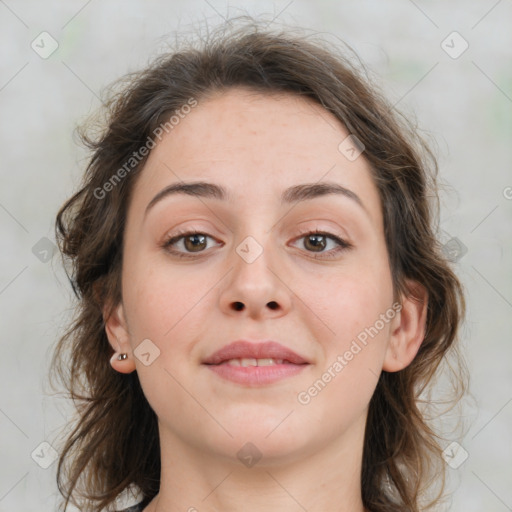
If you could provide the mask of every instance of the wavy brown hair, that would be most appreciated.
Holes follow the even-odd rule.
[[[429,292],[425,338],[412,364],[397,373],[382,372],[369,406],[363,454],[361,481],[363,503],[371,512],[415,512],[426,510],[441,500],[444,492],[444,466],[441,456],[441,438],[431,425],[425,391],[431,389],[441,364],[449,354],[457,362],[451,403],[455,403],[466,389],[465,366],[455,343],[465,307],[462,286],[443,255],[436,233],[438,216],[437,165],[433,154],[411,125],[385,99],[356,62],[321,39],[287,30],[272,31],[252,19],[241,24],[226,24],[222,28],[159,57],[145,70],[125,76],[109,94],[100,130],[84,131],[81,136],[92,154],[80,189],[61,207],[56,220],[57,236],[77,299],[76,318],[55,349],[53,365],[77,406],[77,420],[60,453],[57,480],[66,505],[73,502],[85,511],[96,511],[113,505],[116,495],[132,484],[139,488],[146,504],[158,493],[160,481],[160,455],[157,419],[144,396],[136,372],[124,375],[113,370],[108,361],[113,352],[106,336],[103,313],[105,307],[113,308],[121,299],[121,275],[124,226],[131,193],[147,157],[143,158],[105,193],[104,186],[146,142],[153,132],[192,98],[199,102],[212,94],[235,87],[247,87],[264,94],[285,93],[309,97],[330,112],[365,145],[364,155],[371,165],[373,180],[380,194],[386,240],[396,296],[413,294],[405,280],[418,281]],[[440,488],[432,494],[432,484],[441,482]]]

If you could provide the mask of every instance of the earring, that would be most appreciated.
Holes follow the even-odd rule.
[[[120,355],[119,353],[118,360],[123,361],[121,360],[126,360],[128,357],[129,356],[125,353],[121,353]]]

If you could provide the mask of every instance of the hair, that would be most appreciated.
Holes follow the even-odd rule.
[[[453,397],[447,403],[456,403],[465,391],[465,365],[456,343],[465,308],[463,288],[444,256],[436,234],[439,207],[436,158],[410,121],[399,115],[357,65],[318,36],[307,36],[290,30],[270,30],[252,19],[241,26],[226,24],[216,31],[156,58],[149,66],[118,81],[104,105],[106,114],[98,132],[89,126],[81,132],[82,141],[92,152],[80,189],[61,207],[56,219],[57,239],[76,298],[76,317],[56,347],[52,364],[77,407],[76,423],[70,430],[61,451],[56,478],[66,508],[69,503],[78,504],[83,511],[97,511],[113,505],[117,495],[130,486],[138,486],[146,504],[160,491],[160,453],[157,418],[143,394],[137,373],[122,374],[113,370],[108,362],[113,352],[105,332],[104,314],[121,302],[121,275],[125,219],[134,184],[146,161],[147,155],[125,166],[169,119],[192,100],[200,101],[234,87],[245,87],[263,94],[292,94],[311,99],[333,114],[362,144],[381,201],[385,236],[395,295],[416,296],[408,283],[417,282],[428,291],[426,334],[416,357],[408,367],[395,373],[382,372],[369,405],[362,461],[361,484],[363,505],[373,512],[416,512],[429,509],[441,501],[446,484],[439,436],[427,418],[428,401],[422,399],[424,391],[432,388],[445,355],[454,355],[458,365]],[[434,482],[441,482],[441,490],[431,497],[428,491]]]

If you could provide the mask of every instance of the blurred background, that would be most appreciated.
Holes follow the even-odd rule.
[[[205,0],[129,1],[72,0],[66,1],[0,0],[0,116],[0,224],[1,228],[0,277],[1,352],[0,363],[0,512],[56,511],[55,443],[70,413],[69,403],[54,395],[47,382],[52,349],[70,319],[72,295],[55,248],[53,225],[56,211],[77,187],[88,157],[74,137],[73,129],[101,105],[101,94],[115,78],[143,67],[175,40],[176,34],[206,23],[212,26],[238,14],[263,15],[275,24],[298,25],[323,34],[334,43],[341,39],[356,51],[397,109],[416,119],[422,134],[433,143],[439,162],[443,186],[441,226],[443,243],[468,293],[468,313],[462,336],[471,375],[471,399],[464,402],[461,414],[469,426],[465,434],[446,443],[452,499],[448,510],[457,512],[512,511],[512,40],[512,4],[511,0],[446,1],[410,0],[364,1],[304,0],[245,1]]]

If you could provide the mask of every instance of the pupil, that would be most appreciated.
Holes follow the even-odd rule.
[[[319,248],[321,249],[325,248],[325,237],[322,235],[310,235],[307,240],[309,242],[313,241],[312,246],[317,249]],[[318,239],[322,239],[321,243]]]
[[[203,235],[197,234],[196,234],[188,236],[185,241],[185,245],[188,247],[186,248],[193,251],[196,250],[201,249],[204,247],[205,243],[205,238],[207,238]],[[198,244],[194,243],[201,239],[200,244],[202,245],[196,245]]]

